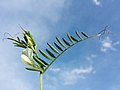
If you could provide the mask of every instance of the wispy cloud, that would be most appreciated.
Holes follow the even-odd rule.
[[[59,68],[50,68],[50,71],[55,72],[60,72],[62,70]]]
[[[98,56],[95,54],[91,54],[87,56],[86,55],[86,59],[92,63],[93,63],[93,59],[94,59]]]
[[[102,4],[101,3],[100,0],[92,0],[94,4],[98,6]]]
[[[60,68],[58,68],[50,69],[51,72],[52,70],[52,74],[50,73],[44,76],[46,77],[46,78],[44,82],[45,87],[47,90],[48,86],[51,90],[56,90],[57,88],[61,89],[59,88],[63,89],[59,86],[65,85],[63,86],[69,85],[73,85],[77,83],[77,82],[81,80],[86,79],[87,76],[91,74],[94,74],[94,70],[95,71],[93,67],[91,66],[88,66],[84,67],[76,68],[70,69],[70,67],[68,71],[68,69],[64,69],[64,70]],[[54,72],[56,73],[53,73]],[[50,82],[52,83],[49,83]]]
[[[67,85],[75,84],[79,79],[84,79],[87,77],[85,76],[94,72],[92,71],[94,71],[92,66],[88,66],[90,67],[84,67],[86,68],[80,67],[82,68],[76,68],[71,70],[65,71],[62,73],[61,74],[62,77],[64,81],[64,84]]]
[[[106,37],[105,39],[101,41],[101,46],[100,50],[103,52],[107,52],[108,50],[117,51],[117,48],[116,50],[115,46],[120,44],[120,42],[119,41],[115,42],[114,42],[109,38],[111,37]]]

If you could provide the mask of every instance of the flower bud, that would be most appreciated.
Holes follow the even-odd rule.
[[[24,31],[23,34],[24,34],[24,38],[28,45],[31,47],[33,46],[34,48],[36,45],[35,40],[33,38],[30,32],[28,31]]]

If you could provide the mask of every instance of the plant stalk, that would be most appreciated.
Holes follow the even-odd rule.
[[[42,73],[40,73],[40,90],[42,90]]]

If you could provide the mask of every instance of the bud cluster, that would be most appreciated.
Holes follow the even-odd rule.
[[[23,52],[22,50],[21,58],[23,62],[24,63],[32,67],[34,68],[26,68],[29,69],[36,70],[42,72],[43,71],[39,65],[37,65],[34,61],[34,57],[33,59],[34,55],[35,55],[38,60],[38,56],[36,48],[36,43],[33,37],[30,32],[31,31],[27,31],[23,29],[23,34],[24,40],[21,40],[18,36],[17,39],[12,38],[8,38],[6,39],[12,40],[14,45],[18,47],[24,48]]]

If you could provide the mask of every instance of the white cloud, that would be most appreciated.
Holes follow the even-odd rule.
[[[107,52],[108,50],[117,51],[117,48],[116,50],[115,46],[120,44],[119,43],[118,41],[114,43],[113,42],[110,38],[111,37],[106,37],[105,39],[101,41],[102,46],[101,46],[100,50],[103,52]]]
[[[55,71],[56,73],[53,73],[46,74],[43,76],[47,79],[44,80],[44,89],[48,89],[48,87],[52,90],[56,90],[57,88],[62,89],[61,86],[62,85],[73,85],[79,81],[85,79],[86,79],[87,75],[91,74],[95,74],[93,73],[95,72],[92,66],[86,66],[88,67],[83,67],[71,69],[69,67],[69,70],[61,70],[60,68],[60,72],[58,69],[57,73],[56,70]]]
[[[91,62],[92,62],[93,59],[97,57],[97,55],[95,54],[91,54],[87,56],[86,55],[86,59]]]
[[[50,71],[55,72],[60,72],[62,70],[59,68],[50,68]]]
[[[100,0],[93,0],[93,3],[98,6],[102,4],[101,3]]]
[[[82,67],[80,68],[76,68],[71,70],[65,71],[62,72],[61,75],[65,85],[69,85],[74,84],[78,81],[77,80],[81,79],[85,79],[86,77],[84,76],[92,73],[93,73],[93,67],[91,66],[87,67],[84,68]]]

